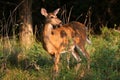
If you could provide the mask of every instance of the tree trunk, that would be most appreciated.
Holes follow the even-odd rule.
[[[31,8],[32,4],[32,0],[24,0],[24,1],[20,8],[20,18],[21,22],[20,25],[21,23],[20,28],[20,37],[19,35],[21,46],[27,49],[30,48],[33,42],[33,35],[32,22]]]

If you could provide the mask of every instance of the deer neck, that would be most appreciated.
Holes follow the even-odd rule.
[[[53,25],[48,23],[46,25],[45,23],[44,35],[44,37],[45,35],[48,39],[51,34],[52,28],[53,30]]]

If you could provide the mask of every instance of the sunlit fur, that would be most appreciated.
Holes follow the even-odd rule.
[[[67,51],[71,51],[73,56],[74,56],[77,61],[81,60],[80,59],[80,57],[77,51],[75,51],[75,48],[81,49],[80,50],[87,59],[88,61],[89,59],[89,55],[86,50],[85,48],[85,44],[87,40],[86,30],[85,25],[79,22],[74,21],[67,24],[61,26],[57,28],[53,28],[53,26],[60,25],[62,21],[58,18],[57,19],[57,14],[59,11],[59,9],[56,10],[52,13],[47,13],[46,9],[42,8],[41,10],[41,14],[45,16],[46,20],[46,22],[44,26],[43,37],[44,42],[43,46],[44,45],[46,50],[50,55],[54,56],[55,59],[54,64],[54,69],[57,73],[58,71],[58,67],[60,56],[60,54]]]

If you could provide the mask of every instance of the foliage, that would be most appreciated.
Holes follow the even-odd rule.
[[[107,27],[103,27],[102,29],[101,27],[102,34],[100,35],[92,35],[90,36],[92,43],[91,45],[86,45],[87,50],[90,54],[91,55],[91,59],[90,70],[87,69],[86,64],[87,63],[82,62],[80,67],[77,71],[76,68],[76,64],[77,64],[75,60],[71,54],[62,54],[61,56],[61,60],[59,66],[60,66],[60,70],[58,76],[54,79],[57,80],[119,80],[120,72],[120,33],[115,31],[114,29],[108,29]],[[8,47],[10,48],[10,52],[7,54],[7,57],[5,57],[6,55],[3,55],[2,46],[0,46],[0,80],[42,80],[52,80],[55,73],[53,73],[53,62],[51,57],[43,48],[41,43],[35,42],[32,48],[28,50],[23,50],[25,49],[20,48],[19,43],[18,41],[15,41],[11,39],[9,40],[12,47]],[[67,56],[70,56],[70,69],[67,68]],[[18,58],[16,54],[21,54]],[[8,64],[5,66],[1,65],[6,63]],[[0,44],[2,44],[2,40],[1,39]],[[6,61],[4,61],[4,57],[6,58]],[[26,64],[26,66],[21,66],[24,64]],[[39,67],[38,68],[37,70],[35,66]],[[33,64],[35,65],[30,65]]]
[[[91,67],[91,68],[93,72],[91,72],[95,74],[93,75],[97,78],[94,79],[101,80],[118,80],[120,75],[119,71],[120,67],[119,68],[120,64],[120,41],[119,43],[120,38],[120,34],[117,32],[113,30],[115,29],[109,29],[106,27],[105,27],[101,29],[102,33],[101,35],[96,37],[92,38],[94,43],[91,45],[94,45],[93,52],[91,55],[92,60]],[[93,80],[92,78],[91,80]]]

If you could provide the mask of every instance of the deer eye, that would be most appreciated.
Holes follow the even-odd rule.
[[[50,18],[54,18],[52,15]]]

